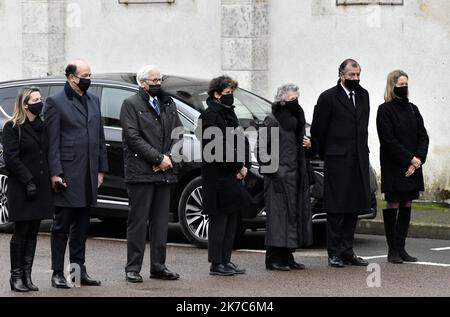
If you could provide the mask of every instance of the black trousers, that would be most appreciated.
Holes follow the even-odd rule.
[[[358,218],[358,214],[335,214],[327,213],[327,244],[328,254],[330,257],[335,256],[348,258],[354,255],[353,247],[354,239],[354,235]]]
[[[127,257],[126,272],[140,272],[142,266],[146,242],[147,232],[149,232],[150,242],[150,246],[151,272],[157,272],[166,268],[165,264],[166,258],[166,250],[169,216],[171,185],[165,184],[143,183],[137,184],[127,184],[128,195],[131,209],[129,213],[127,227]]]
[[[18,221],[14,223],[14,231],[11,240],[12,243],[24,243],[28,241],[33,241],[37,239],[37,236],[40,228],[41,220],[32,220],[30,221]]]
[[[239,211],[231,214],[225,214],[209,215],[208,244],[208,262],[215,264],[226,264],[230,262],[234,241],[236,234],[237,226],[240,215]]]
[[[280,247],[266,246],[266,261],[265,259],[266,264],[270,264],[279,263],[287,265],[290,262],[294,260],[294,258],[293,253],[297,250],[295,249]]]
[[[90,207],[80,208],[74,208],[60,207],[56,206],[51,231],[52,270],[57,271],[64,271],[64,259],[67,243],[69,240],[69,245],[70,263],[77,263],[83,270],[85,261],[86,241],[88,236],[90,220]]]

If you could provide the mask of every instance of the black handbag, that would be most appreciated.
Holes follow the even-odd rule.
[[[235,174],[227,177],[218,179],[216,184],[217,192],[217,208],[220,212],[225,213],[233,213],[241,210],[246,208],[250,205],[252,198],[250,194],[245,187],[242,180],[238,180]]]

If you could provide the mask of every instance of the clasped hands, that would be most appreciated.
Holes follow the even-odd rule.
[[[409,167],[405,174],[406,177],[409,177],[414,174],[416,170],[421,168],[422,163],[420,159],[414,156]]]
[[[160,171],[164,172],[168,170],[173,168],[173,164],[169,156],[165,155],[164,156],[164,157],[160,164],[158,165],[153,166],[153,171],[156,172],[160,172]]]

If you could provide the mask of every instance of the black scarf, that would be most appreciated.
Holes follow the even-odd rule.
[[[41,133],[44,129],[44,125],[40,117],[38,115],[34,121],[29,121],[28,119],[28,122],[33,130],[38,133]]]

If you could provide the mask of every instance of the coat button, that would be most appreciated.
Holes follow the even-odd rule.
[[[42,175],[45,173],[41,170],[40,173]]]

